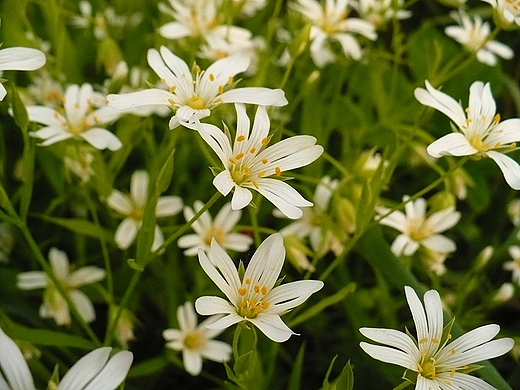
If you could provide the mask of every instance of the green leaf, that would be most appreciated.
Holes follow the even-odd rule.
[[[79,336],[50,330],[42,329],[32,329],[18,324],[10,323],[9,325],[2,328],[11,338],[24,340],[37,345],[48,346],[54,346],[62,348],[65,347],[72,347],[87,350],[92,350],[99,346],[90,341]]]
[[[133,365],[130,370],[127,377],[144,377],[159,373],[161,371],[167,367],[169,363],[167,358],[163,355],[159,356],[142,361],[137,364]]]
[[[352,390],[354,386],[354,375],[350,362],[349,360],[338,377],[335,382],[335,386],[337,390]]]
[[[293,364],[293,368],[290,375],[287,390],[297,390],[301,389],[301,377],[303,370],[303,365],[305,350],[305,344],[302,344],[299,350],[295,360]]]
[[[103,239],[108,242],[114,242],[113,232],[102,228],[89,221],[82,219],[71,219],[52,217],[41,214],[35,214],[35,216],[41,219],[59,226],[61,226],[75,233],[82,235],[99,239]]]
[[[158,173],[157,178],[155,185],[156,193],[159,194],[167,190],[170,184],[173,171],[173,156],[176,149],[172,149]]]
[[[11,84],[9,95],[11,102],[13,112],[13,116],[16,124],[22,131],[25,135],[27,133],[27,129],[29,124],[29,120],[27,112],[25,105],[21,99],[14,84]]]
[[[254,360],[254,356],[253,355],[254,351],[250,351],[240,356],[235,362],[233,367],[234,371],[238,376],[247,374],[248,371]]]

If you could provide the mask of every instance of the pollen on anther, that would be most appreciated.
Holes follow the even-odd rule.
[[[432,342],[437,344],[441,341],[440,340],[436,338],[432,338]]]
[[[258,293],[260,290],[260,286],[256,285],[255,284],[254,289],[255,293]]]
[[[263,146],[266,146],[268,144],[269,140],[269,139],[270,138],[266,137],[264,138],[263,138],[261,142]]]
[[[238,289],[238,291],[239,295],[243,296],[245,295],[247,291],[246,288],[241,287],[241,288]]]
[[[499,113],[497,113],[494,118],[494,122],[497,123],[499,123],[501,119],[501,117]]]
[[[221,85],[219,85],[218,89],[218,93],[221,94],[224,92],[224,87]]]
[[[230,158],[227,160],[233,164],[236,164],[237,162],[235,159],[231,158]]]
[[[259,187],[258,183],[254,180],[251,181],[253,185],[254,185],[256,189],[259,189]]]
[[[256,177],[261,178],[265,176],[266,175],[266,171],[265,170],[260,172],[256,175],[258,176]]]
[[[233,77],[230,76],[228,79],[228,85],[231,85],[233,82]]]
[[[251,279],[249,278],[248,277],[245,281],[246,284],[249,285],[251,284]]]
[[[262,286],[261,291],[262,295],[266,295],[268,291],[267,292],[267,288],[266,286]]]
[[[261,161],[264,165],[268,163],[268,159],[266,158],[262,159]]]
[[[214,74],[210,73],[212,74],[209,74],[209,77],[210,81],[214,81],[215,79],[215,78]]]
[[[252,154],[254,154],[256,151],[256,149],[257,148],[253,147],[248,151]]]
[[[429,338],[425,337],[421,339],[420,338],[419,343],[424,343],[428,341],[428,339]]]
[[[176,90],[176,86],[174,86],[176,85],[172,86],[169,88],[169,92],[172,93],[174,93]]]
[[[239,135],[236,139],[237,142],[241,142],[245,140],[245,136],[243,135]]]
[[[276,176],[280,176],[281,175],[281,171],[280,167],[275,167],[275,172]]]
[[[261,303],[262,307],[264,310],[268,308],[269,308],[270,305],[269,302],[263,301]]]
[[[171,105],[175,105],[175,101],[173,99],[169,98],[168,101]]]
[[[237,305],[241,308],[245,308],[247,304],[245,301],[242,301]]]
[[[243,158],[244,157],[244,153],[242,152],[240,153],[235,156],[236,160],[239,160]]]
[[[244,166],[243,171],[245,175],[250,175],[251,171],[249,167],[245,167]]]
[[[195,69],[196,73],[201,73],[201,70],[199,66],[197,65],[195,65]]]

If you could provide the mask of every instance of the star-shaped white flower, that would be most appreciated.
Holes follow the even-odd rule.
[[[519,285],[520,285],[520,246],[516,245],[513,245],[508,248],[508,254],[514,259],[511,261],[504,262],[503,267],[505,270],[512,271],[512,281]]]
[[[177,127],[180,121],[193,121],[209,116],[212,109],[221,104],[237,102],[271,106],[281,106],[286,105],[287,101],[282,90],[257,87],[253,87],[233,89],[233,77],[239,73],[243,72],[249,67],[249,58],[239,53],[216,61],[203,71],[196,65],[194,78],[187,64],[163,45],[159,51],[149,48],[147,57],[149,65],[167,86],[169,90],[155,88],[124,94],[107,96],[109,106],[122,110],[144,105],[166,105],[175,110],[175,114],[171,119],[169,125],[171,129]]]
[[[476,15],[472,21],[471,17],[461,10],[459,12],[450,14],[461,25],[457,26],[449,26],[445,28],[445,34],[454,39],[470,52],[475,52],[477,60],[492,67],[497,64],[497,56],[507,59],[513,58],[514,54],[513,50],[505,44],[492,40],[488,40],[491,32],[489,23],[483,22],[480,16]]]
[[[514,189],[520,189],[520,167],[516,161],[502,153],[516,146],[515,142],[520,141],[520,119],[516,118],[500,122],[500,115],[496,113],[496,105],[489,84],[478,81],[474,82],[470,87],[468,108],[464,110],[458,102],[448,95],[432,87],[426,79],[426,89],[416,88],[414,92],[416,98],[421,104],[435,108],[450,118],[456,127],[456,132],[444,136],[429,145],[426,151],[433,157],[438,158],[444,155],[459,156],[468,156],[473,155],[492,158],[501,170],[507,183]]]
[[[117,245],[120,249],[126,249],[133,243],[142,224],[143,215],[147,200],[149,179],[148,172],[139,170],[132,174],[130,186],[130,194],[126,195],[119,191],[114,189],[107,199],[108,206],[126,216],[116,230],[114,239]],[[182,210],[183,205],[181,199],[177,196],[163,196],[158,199],[155,212],[156,217],[165,217],[175,215]],[[160,247],[164,241],[164,237],[158,224],[155,227],[154,239],[151,249],[153,252]]]
[[[29,71],[41,68],[46,62],[45,54],[39,50],[31,48],[19,47],[11,47],[0,50],[0,74],[6,70],[16,70]],[[7,93],[7,91],[0,81],[0,102],[4,99]]]
[[[58,385],[53,382],[54,387],[48,386],[57,390],[116,390],[125,379],[133,360],[133,354],[129,351],[119,351],[110,357],[112,347],[101,347],[90,352],[77,361],[64,376]],[[26,361],[21,351],[14,341],[0,328],[0,390],[36,390],[34,382]]]
[[[358,60],[362,57],[363,52],[355,37],[351,33],[359,34],[371,40],[375,40],[377,36],[376,30],[374,25],[368,21],[357,18],[352,18],[348,17],[350,11],[349,4],[349,0],[327,0],[323,6],[320,2],[313,0],[298,0],[292,4],[293,8],[302,14],[313,23],[310,34],[311,41],[310,50],[311,56],[315,64],[319,67],[321,67],[335,60],[335,56],[327,44],[329,40],[336,40],[341,46],[345,56]]]
[[[494,10],[495,19],[502,28],[510,28],[515,25],[515,27],[520,26],[520,0],[481,0],[488,3],[493,6]]]
[[[224,317],[206,326],[211,329],[223,329],[242,321],[248,321],[262,331],[267,337],[276,342],[283,342],[290,338],[295,333],[281,320],[280,315],[303,303],[314,293],[320,290],[323,286],[323,282],[316,280],[302,280],[275,286],[284,263],[285,253],[282,235],[277,233],[265,239],[253,255],[241,279],[237,269],[231,259],[223,249],[213,239],[210,250],[214,261],[214,265],[203,250],[199,250],[199,262],[206,273],[229,300],[214,296],[204,296],[197,299],[195,303],[196,310],[199,314],[206,315],[224,314]]]
[[[293,235],[301,239],[308,237],[313,251],[317,253],[323,253],[327,251],[332,247],[337,246],[341,247],[338,237],[328,236],[328,232],[324,225],[327,219],[326,214],[330,200],[334,191],[338,185],[338,180],[331,180],[331,177],[326,176],[321,179],[315,190],[313,199],[314,205],[311,207],[303,209],[303,216],[299,219],[280,230],[280,233],[286,237]],[[275,216],[280,217],[275,209]],[[335,240],[337,245],[333,245]]]
[[[203,358],[218,362],[224,362],[230,359],[232,350],[230,345],[224,342],[212,339],[222,333],[223,329],[209,329],[207,325],[213,323],[222,316],[213,316],[198,324],[196,313],[191,302],[187,302],[177,308],[177,319],[180,329],[167,329],[163,331],[163,337],[167,340],[166,347],[179,351],[182,351],[184,366],[187,372],[194,376],[199,375],[202,370],[202,362]]]
[[[204,212],[192,225],[193,230],[195,230],[196,234],[188,234],[179,238],[178,245],[181,248],[187,248],[183,253],[187,256],[192,256],[197,255],[199,248],[203,249],[211,259],[209,248],[213,238],[223,248],[239,252],[243,252],[248,250],[253,241],[251,237],[245,234],[232,232],[232,230],[241,218],[241,210],[232,210],[230,203],[226,203],[217,214],[214,221],[208,211]],[[201,201],[195,201],[194,210],[188,206],[184,206],[184,214],[186,221],[191,220],[197,212],[201,210],[204,205]]]
[[[51,248],[49,252],[49,260],[54,274],[62,286],[68,294],[75,307],[79,313],[86,322],[91,322],[95,320],[95,311],[91,300],[81,291],[78,288],[85,285],[95,283],[101,280],[105,277],[105,270],[94,266],[85,266],[70,273],[69,261],[66,253],[56,248]],[[40,316],[44,318],[52,317],[58,325],[69,325],[71,321],[69,309],[66,301],[59,292],[53,283],[43,271],[30,271],[17,274],[17,285],[19,289],[28,290],[44,288],[43,303],[40,308]]]
[[[285,182],[269,177],[273,176],[280,177],[283,172],[307,165],[316,160],[323,152],[323,147],[316,145],[316,137],[301,135],[288,138],[268,147],[270,123],[265,106],[258,106],[253,125],[250,131],[250,122],[244,105],[236,103],[237,121],[235,139],[233,143],[225,133],[214,125],[201,123],[186,123],[185,126],[197,130],[206,143],[214,150],[222,163],[224,169],[214,177],[213,184],[225,197],[234,189],[231,205],[233,210],[243,209],[251,202],[253,196],[251,190],[256,190],[272,203],[285,215],[289,218],[296,219],[302,216],[302,207],[309,207],[314,205],[302,197],[298,192]]]
[[[391,247],[392,252],[397,256],[405,255],[410,256],[414,254],[421,245],[432,251],[442,254],[450,253],[456,250],[456,245],[452,240],[442,235],[438,234],[454,226],[460,220],[461,214],[452,206],[432,214],[426,218],[426,199],[420,198],[412,201],[408,201],[409,197],[403,196],[403,202],[405,202],[405,213],[397,209],[379,221],[380,224],[389,226],[401,232],[394,241]],[[378,215],[385,215],[391,210],[382,206],[377,208]]]
[[[403,8],[404,4],[404,0],[358,0],[353,2],[352,6],[356,9],[361,17],[362,18],[368,21],[378,28],[382,27],[389,21],[395,18],[395,19],[400,20],[409,18],[412,14],[411,11],[405,10]]]
[[[63,109],[56,110],[45,106],[28,106],[27,110],[30,121],[45,125],[46,126],[30,134],[31,136],[45,140],[39,145],[46,146],[68,139],[83,139],[95,148],[101,150],[108,149],[112,151],[118,150],[122,145],[121,141],[110,131],[102,127],[102,125],[111,123],[120,117],[123,113],[110,107],[104,106],[94,109],[95,101],[99,98],[93,90],[92,85],[86,83],[81,86],[75,85],[69,85],[66,89],[63,101]]]
[[[406,297],[415,325],[417,337],[413,337],[409,332],[404,333],[393,329],[373,328],[361,328],[360,332],[369,339],[388,346],[375,345],[364,342],[360,342],[360,347],[373,358],[384,362],[398,365],[416,373],[416,379],[406,377],[416,384],[415,389],[420,390],[433,389],[444,390],[469,389],[490,390],[494,388],[482,380],[466,373],[476,368],[469,365],[482,361],[500,356],[511,350],[514,344],[514,340],[510,338],[492,339],[499,333],[500,327],[495,324],[484,325],[469,332],[450,342],[451,335],[443,338],[443,313],[441,300],[437,290],[428,290],[424,296],[424,308],[416,292],[410,287],[406,285],[405,290]]]

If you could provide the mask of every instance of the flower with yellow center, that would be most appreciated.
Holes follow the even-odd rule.
[[[224,248],[239,252],[244,252],[248,250],[253,241],[251,237],[245,234],[233,232],[231,231],[241,218],[241,210],[232,210],[230,203],[226,203],[217,214],[214,221],[208,211],[205,212],[191,225],[196,234],[188,234],[179,238],[178,245],[181,248],[187,248],[183,253],[187,256],[196,256],[200,247],[204,250],[211,260],[211,253],[209,250],[212,239],[215,239],[220,246]],[[194,209],[187,206],[184,207],[184,214],[186,221],[191,220],[197,212],[202,209],[203,203],[195,200]]]
[[[79,313],[86,322],[92,322],[95,318],[95,313],[93,305],[89,298],[82,292],[78,288],[82,286],[100,281],[105,277],[105,270],[94,266],[86,266],[71,272],[68,258],[66,253],[56,248],[51,248],[49,252],[49,259],[53,273],[67,293]],[[69,325],[71,321],[69,309],[67,302],[59,292],[53,283],[43,271],[30,271],[18,274],[18,280],[17,285],[19,289],[28,290],[45,288],[43,299],[43,303],[40,308],[40,316],[44,318],[54,318],[58,325]]]
[[[284,181],[276,179],[281,177],[283,172],[307,165],[316,160],[323,152],[323,148],[316,144],[316,138],[305,135],[300,135],[285,139],[267,148],[270,139],[269,135],[270,123],[265,106],[258,106],[253,125],[250,131],[250,121],[243,104],[236,104],[237,120],[235,139],[233,143],[225,133],[214,125],[201,123],[184,124],[188,127],[197,130],[206,143],[214,150],[225,168],[212,180],[215,187],[225,196],[234,191],[230,207],[235,211],[244,208],[251,202],[253,196],[251,190],[257,191],[272,203],[285,215],[289,218],[296,219],[302,216],[302,207],[309,207],[314,205],[302,197],[297,191]]]
[[[167,329],[163,331],[163,337],[167,340],[166,347],[182,352],[184,366],[187,372],[194,376],[199,375],[202,370],[202,362],[203,358],[218,362],[225,362],[229,360],[231,355],[231,346],[224,342],[212,339],[220,334],[222,330],[209,329],[207,325],[212,323],[222,316],[213,316],[198,324],[196,313],[191,302],[187,302],[177,308],[177,320],[180,329]]]
[[[287,104],[283,90],[255,87],[233,89],[234,83],[234,76],[246,70],[249,66],[249,57],[238,53],[215,62],[204,71],[196,65],[194,77],[185,62],[163,45],[159,51],[149,48],[147,56],[148,64],[168,87],[168,91],[156,88],[116,95],[112,94],[107,96],[109,106],[121,110],[128,110],[139,106],[160,105],[171,107],[175,112],[169,123],[170,129],[177,127],[180,121],[196,121],[210,115],[212,109],[221,104],[238,102],[270,106],[282,106]]]
[[[481,0],[488,3],[493,6],[494,10],[494,19],[496,23],[502,28],[509,29],[518,28],[520,25],[520,0]]]
[[[315,0],[298,0],[292,4],[293,8],[299,12],[313,24],[310,34],[311,43],[310,48],[310,54],[315,64],[320,67],[334,61],[335,57],[328,44],[330,40],[336,40],[340,44],[345,56],[358,60],[362,57],[363,52],[361,47],[352,33],[357,33],[371,40],[377,39],[376,27],[371,23],[363,19],[349,17],[350,9],[349,0],[327,0],[323,5],[319,2]]]
[[[383,207],[378,207],[376,212],[380,215],[386,215],[384,218],[380,219],[379,223],[393,228],[398,230],[402,233],[396,237],[391,247],[392,252],[397,256],[405,255],[410,256],[414,254],[421,245],[432,251],[442,254],[446,254],[455,251],[456,247],[455,243],[450,239],[437,233],[442,232],[454,226],[459,221],[461,214],[452,207],[433,213],[426,218],[426,201],[422,198],[410,201],[408,196],[403,196],[403,202],[406,202],[405,207],[405,213],[397,209],[388,215],[390,209]]]
[[[113,134],[101,126],[117,120],[123,113],[107,106],[95,108],[94,103],[98,97],[94,93],[92,85],[86,83],[81,86],[75,85],[69,85],[66,89],[63,100],[63,106],[57,110],[44,106],[27,106],[27,112],[30,121],[45,125],[45,127],[30,133],[31,136],[45,140],[39,145],[46,146],[71,138],[84,140],[97,149],[101,150],[108,149],[114,151],[122,147],[121,141]]]
[[[460,26],[449,26],[445,28],[445,33],[458,42],[467,50],[471,52],[475,52],[477,60],[490,66],[496,65],[497,61],[496,55],[506,59],[511,59],[514,55],[513,49],[497,41],[489,40],[491,31],[489,23],[483,22],[479,15],[475,15],[473,19],[460,9],[458,13],[455,12],[450,15],[459,22]]]
[[[141,226],[143,217],[144,209],[146,205],[148,190],[149,177],[147,171],[135,171],[132,176],[130,186],[130,194],[126,195],[119,191],[114,189],[107,199],[108,206],[120,213],[126,216],[115,231],[115,242],[120,249],[127,249],[133,242]],[[163,196],[158,199],[155,212],[156,217],[163,217],[176,215],[183,207],[181,198],[175,196]],[[156,223],[154,239],[151,250],[154,251],[160,247],[165,240],[159,226]]]
[[[424,308],[416,292],[410,287],[405,285],[405,294],[414,321],[417,334],[416,339],[408,332],[404,333],[393,329],[371,328],[361,328],[360,332],[366,337],[373,341],[387,345],[383,346],[361,342],[360,347],[373,358],[384,362],[398,365],[407,369],[406,378],[416,384],[415,389],[432,389],[445,390],[464,389],[489,390],[494,388],[482,380],[467,374],[479,367],[470,365],[475,363],[503,355],[513,348],[514,342],[511,338],[492,339],[498,334],[500,327],[494,324],[484,325],[469,332],[452,341],[448,329],[443,329],[443,315],[441,299],[436,289],[427,291],[424,296]],[[416,374],[411,379],[410,371]],[[447,332],[443,339],[443,331]]]
[[[415,97],[421,104],[435,108],[450,118],[456,127],[456,132],[446,135],[435,141],[427,147],[427,152],[433,157],[438,158],[445,155],[454,156],[466,156],[475,155],[481,157],[488,157],[495,161],[501,170],[505,179],[509,186],[516,190],[520,189],[520,167],[518,162],[502,153],[513,150],[516,146],[516,142],[520,141],[520,119],[516,118],[501,121],[500,116],[496,111],[496,105],[492,95],[489,83],[484,84],[480,81],[476,81],[470,86],[468,107],[464,110],[459,102],[448,95],[436,89],[426,80],[426,89],[420,88],[415,89]]]
[[[264,240],[252,257],[242,278],[239,274],[232,260],[216,241],[212,241],[210,249],[213,259],[213,264],[202,249],[199,250],[199,262],[206,273],[229,300],[214,296],[204,296],[197,299],[195,303],[198,314],[207,315],[224,314],[224,317],[208,325],[209,329],[223,329],[242,321],[250,322],[272,340],[276,342],[283,342],[290,338],[295,333],[281,320],[280,315],[303,303],[314,293],[320,290],[323,286],[323,282],[316,280],[302,280],[275,286],[284,263],[285,253],[282,235],[278,232]]]

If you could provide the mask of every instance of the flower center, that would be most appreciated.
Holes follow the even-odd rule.
[[[194,109],[202,109],[206,107],[206,104],[202,98],[196,95],[192,97],[187,101],[187,105]]]
[[[421,375],[425,377],[430,379],[434,379],[436,375],[436,371],[435,360],[431,357],[429,360],[425,362],[419,367],[419,371]]]
[[[184,338],[183,343],[186,348],[192,350],[198,349],[204,346],[205,344],[205,338],[202,333],[196,331],[192,331],[194,332],[191,332]]]
[[[469,138],[469,142],[478,152],[483,153],[487,152],[490,148],[490,146],[484,142],[478,134],[476,134]]]
[[[141,221],[144,215],[144,211],[143,208],[139,207],[134,207],[131,214],[130,215],[131,218],[138,222]]]
[[[408,228],[408,236],[414,241],[419,242],[436,232],[428,225],[424,219],[420,220],[412,221],[411,222]]]
[[[260,312],[269,308],[270,303],[264,299],[269,291],[267,286],[262,286],[255,284],[253,286],[251,279],[247,278],[243,286],[238,289],[239,296],[243,298],[237,305],[237,314],[245,318],[255,318]]]
[[[225,240],[225,235],[222,229],[216,227],[212,227],[208,232],[205,237],[204,242],[209,246],[211,243],[212,238],[214,238],[216,242],[222,245]]]

